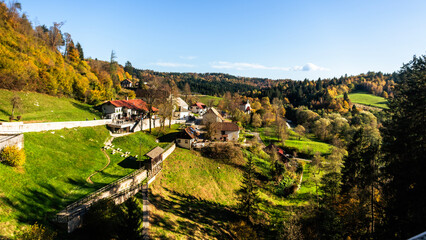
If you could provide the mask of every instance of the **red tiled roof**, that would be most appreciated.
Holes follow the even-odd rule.
[[[117,107],[124,107],[130,109],[138,110],[139,111],[143,111],[147,112],[148,110],[146,102],[145,102],[141,99],[133,99],[129,100],[116,100],[106,102],[109,103]],[[152,110],[154,111],[156,111],[159,110],[153,107]]]
[[[207,106],[206,105],[200,102],[196,102],[193,106],[197,106],[198,108],[203,109]]]

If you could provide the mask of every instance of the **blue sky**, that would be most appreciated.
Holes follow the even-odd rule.
[[[127,1],[106,0],[102,1],[82,0],[67,1],[63,0],[20,0],[23,10],[34,24],[51,26],[53,22],[66,22],[61,31],[70,33],[75,42],[80,42],[87,57],[109,60],[112,49],[116,52],[118,63],[123,64],[129,60],[136,68],[170,72],[221,72],[250,77],[266,77],[274,79],[290,78],[297,80],[306,78],[313,79],[345,75],[353,75],[369,71],[381,71],[386,73],[396,71],[414,55],[426,54],[426,0],[396,1],[391,0],[323,1],[284,1],[253,1],[209,0],[179,1],[175,0]]]

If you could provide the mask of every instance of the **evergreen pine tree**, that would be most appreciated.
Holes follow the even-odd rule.
[[[249,156],[247,161],[243,175],[243,179],[241,188],[237,192],[238,198],[238,208],[241,214],[246,218],[251,221],[256,218],[257,207],[260,200],[258,194],[258,188],[255,182],[255,171],[253,161],[251,156]]]
[[[425,162],[426,150],[426,56],[418,57],[414,56],[413,60],[403,66],[399,74],[400,82],[396,85],[394,93],[394,98],[389,98],[389,108],[387,111],[387,120],[384,124],[383,137],[383,148],[386,178],[384,188],[384,199],[387,203],[386,210],[386,220],[384,224],[385,232],[388,238],[409,238],[426,230],[426,206],[425,202],[426,190],[426,162]]]

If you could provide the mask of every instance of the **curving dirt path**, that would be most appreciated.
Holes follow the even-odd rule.
[[[107,168],[109,165],[111,161],[109,156],[104,149],[101,149],[101,150],[104,154],[106,157],[108,161],[106,165],[101,169],[97,171],[96,171],[89,176],[86,180],[88,183],[93,184],[92,179],[91,181],[91,177]]]

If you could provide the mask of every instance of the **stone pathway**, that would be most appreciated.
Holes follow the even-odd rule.
[[[149,239],[149,204],[148,195],[149,191],[148,184],[144,185],[142,190],[143,204],[143,228],[142,233],[143,239]]]

